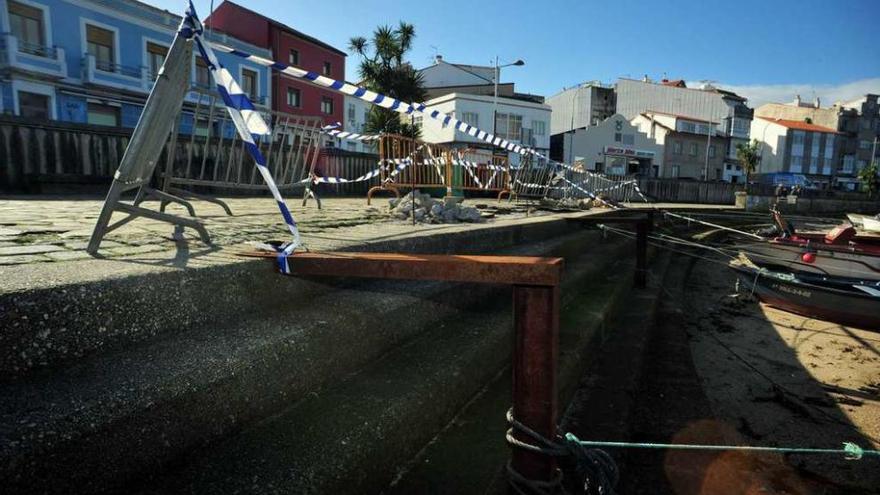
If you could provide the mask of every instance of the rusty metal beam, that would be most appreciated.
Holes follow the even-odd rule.
[[[514,311],[513,395],[513,417],[547,439],[556,439],[557,401],[557,377],[560,292],[558,287],[518,286],[513,289]],[[514,470],[529,479],[543,481],[551,481],[557,472],[555,457],[515,448],[512,453],[511,463]],[[515,430],[514,436],[527,443],[535,443],[532,439]]]
[[[563,265],[563,258],[515,256],[432,255],[352,252],[304,252],[291,255],[288,260],[291,275],[354,277],[389,279],[432,280],[456,282],[514,285],[556,286],[560,283]],[[252,252],[241,255],[274,258],[275,253]]]

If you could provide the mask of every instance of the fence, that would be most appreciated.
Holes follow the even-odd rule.
[[[167,149],[174,150],[166,158],[162,179],[162,191],[181,196],[195,196],[215,202],[219,201],[179,187],[208,187],[224,193],[251,190],[265,190],[264,180],[253,163],[244,141],[240,139],[218,95],[202,93],[191,112],[183,112],[175,121],[175,129],[190,128],[186,136],[172,131]],[[322,139],[321,131],[322,121],[318,118],[266,111],[262,115],[269,126],[270,134],[257,137],[256,144],[266,161],[266,166],[280,191],[288,194],[293,190],[302,190],[309,196],[312,176],[318,160]]]
[[[705,182],[674,179],[649,179],[643,178],[639,180],[639,188],[649,199],[659,202],[674,202],[704,204],[734,204],[736,191],[741,190],[742,185],[722,182]]]
[[[111,128],[54,121],[44,121],[3,115],[0,119],[0,189],[17,192],[40,192],[40,183],[44,181],[109,184],[127,146],[131,133],[130,129]]]

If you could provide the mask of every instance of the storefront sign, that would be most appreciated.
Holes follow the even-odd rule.
[[[606,155],[612,155],[632,157],[645,158],[654,158],[655,152],[623,148],[607,146],[604,149]]]

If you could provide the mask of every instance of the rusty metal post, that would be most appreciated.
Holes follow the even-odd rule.
[[[556,435],[557,404],[556,381],[557,370],[560,293],[558,286],[537,286],[515,285],[513,290],[514,312],[513,389],[513,415],[517,420],[546,438],[553,439]],[[553,457],[515,448],[512,453],[512,467],[521,475],[531,480],[551,481],[556,473],[556,462]],[[515,432],[516,437],[524,442],[535,443],[532,439]]]
[[[647,248],[648,224],[649,220],[647,218],[636,223],[636,263],[634,284],[636,288],[645,288],[647,284]]]

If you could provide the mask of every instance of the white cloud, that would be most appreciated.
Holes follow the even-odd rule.
[[[788,103],[793,101],[796,95],[800,95],[803,100],[812,102],[816,97],[820,98],[822,106],[828,106],[836,102],[846,102],[860,97],[869,93],[880,94],[880,78],[868,78],[837,85],[791,84],[757,85],[729,85],[721,83],[712,83],[717,87],[734,92],[748,99],[749,106],[755,108],[766,103]],[[688,87],[699,87],[699,82],[688,82]]]

